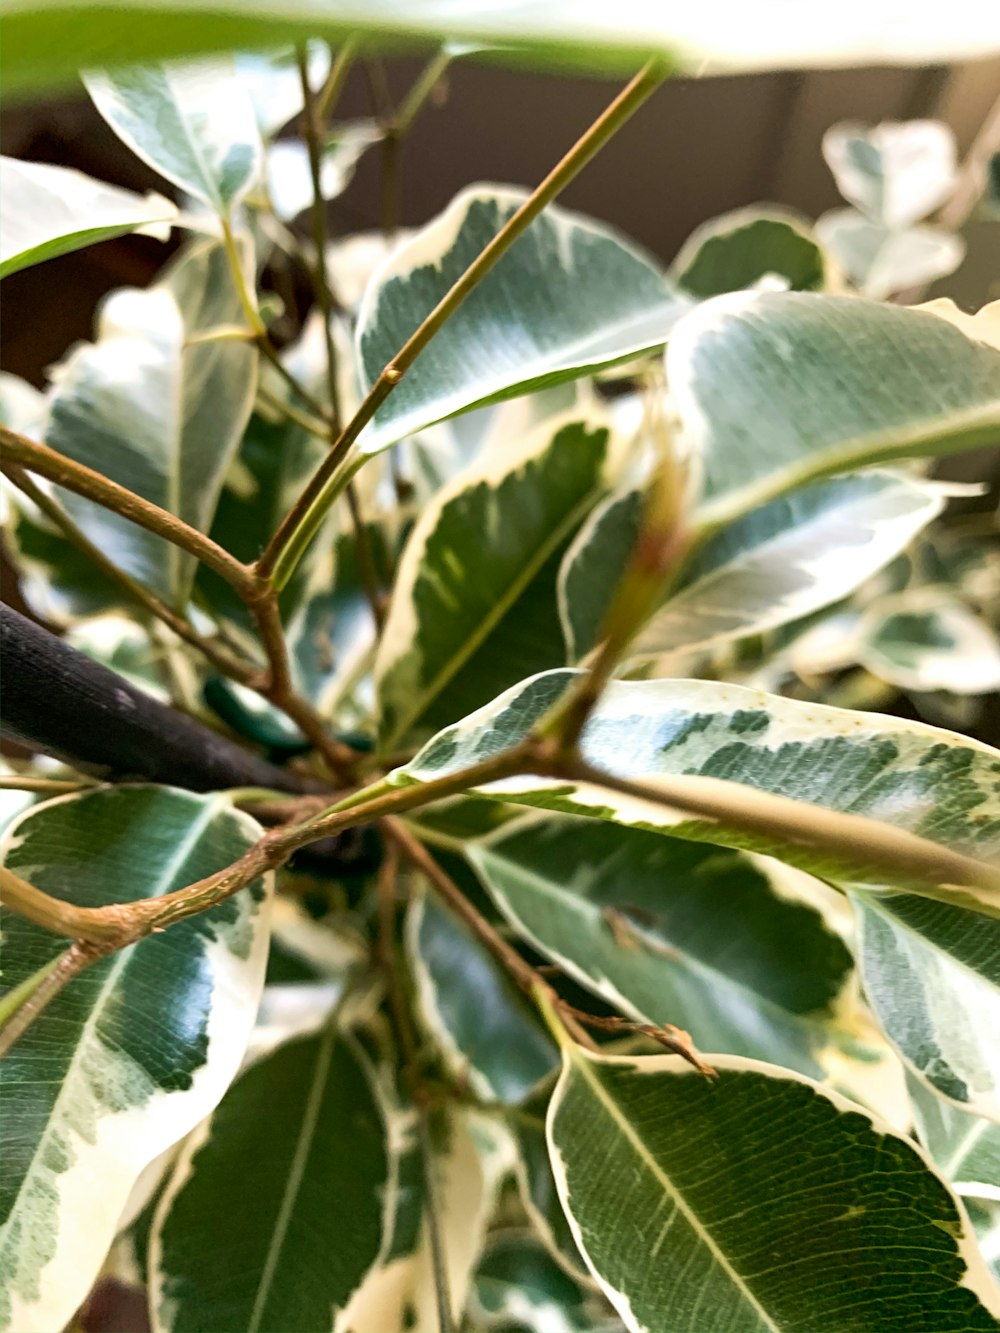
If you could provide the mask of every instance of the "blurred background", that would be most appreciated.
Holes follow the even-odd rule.
[[[783,204],[813,218],[842,202],[820,151],[824,131],[837,121],[940,119],[953,129],[961,160],[1000,95],[1000,58],[961,65],[792,72],[702,79],[682,78],[669,81],[565,192],[563,203],[615,225],[667,262],[697,225],[731,209],[762,202]],[[461,187],[476,180],[534,186],[608,102],[609,81],[494,68],[478,61],[453,62],[431,104],[418,118],[404,144],[400,168],[400,223],[421,223],[440,210]],[[46,366],[62,355],[70,341],[91,336],[94,304],[112,286],[145,284],[171,251],[166,246],[130,235],[13,275],[4,282],[4,331],[1,366],[41,386]],[[6,155],[78,168],[99,179],[141,190],[164,188],[162,181],[129,153],[82,95],[10,106],[0,116],[0,145]],[[969,253],[958,271],[936,285],[931,295],[948,294],[970,309],[1000,295],[1000,227],[972,220],[963,227]],[[424,62],[402,58],[353,72],[338,111],[338,120],[371,116],[386,97],[395,101],[412,85]],[[365,153],[349,188],[331,204],[331,234],[341,235],[377,227],[379,151]]]

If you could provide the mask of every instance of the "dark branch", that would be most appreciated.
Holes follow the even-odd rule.
[[[108,780],[148,780],[198,791],[255,786],[294,792],[325,789],[289,771],[278,768],[197,721],[153,699],[116,674],[4,604],[0,608],[2,679],[0,718],[4,735],[66,762],[78,770]]]

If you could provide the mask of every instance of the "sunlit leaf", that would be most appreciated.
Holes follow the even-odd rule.
[[[947,198],[955,186],[956,148],[953,130],[939,121],[913,120],[900,123],[887,122],[871,127],[846,121],[829,128],[823,138],[823,153],[842,195],[870,218],[894,229],[907,227],[930,214]]]
[[[94,179],[76,170],[5,157],[0,158],[0,184],[5,202],[0,223],[0,277],[97,242],[137,230],[158,230],[163,240],[178,210],[168,200],[156,195],[142,196]]]
[[[0,1270],[3,1280],[0,1327],[31,1333],[65,1327],[89,1290],[116,1231],[120,1214],[142,1169],[211,1112],[236,1072],[252,1028],[264,977],[270,904],[261,881],[228,901],[95,963],[64,989],[0,1064],[5,1127],[0,1238]],[[198,796],[160,787],[102,789],[34,807],[6,831],[2,849],[7,865],[43,890],[83,906],[98,906],[165,894],[225,867],[258,839],[260,828],[221,796]],[[66,941],[10,913],[4,913],[4,985],[11,990],[66,949]]]
[[[261,175],[262,146],[252,103],[229,58],[187,64],[144,66],[87,74],[83,80],[99,112],[128,147],[170,182],[227,215]]]
[[[960,1195],[982,1196],[1000,1200],[1000,1126],[995,1121],[963,1111],[928,1088],[920,1079],[910,1074],[906,1080],[920,1141]]]
[[[817,235],[853,283],[865,295],[875,300],[883,300],[895,293],[914,287],[922,287],[953,272],[961,263],[965,253],[965,243],[961,238],[930,226],[910,226],[901,230],[892,229],[877,221],[872,221],[853,209],[829,211],[816,221]]]
[[[609,227],[552,206],[535,221],[471,293],[419,357],[361,437],[360,448],[371,454],[434,422],[478,406],[583,375],[595,369],[661,347],[691,299],[680,296],[649,258]],[[358,315],[358,348],[365,381],[370,385],[454,283],[528,196],[507,187],[474,186],[462,191],[441,215],[396,248],[373,275]]]

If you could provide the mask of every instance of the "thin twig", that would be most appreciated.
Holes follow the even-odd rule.
[[[90,468],[0,424],[0,445],[3,451],[3,471],[9,473],[10,464],[19,465],[28,471],[45,477],[68,490],[120,515],[187,552],[216,572],[242,595],[257,588],[257,581],[252,571],[207,536],[177,517]]]
[[[44,973],[21,1004],[16,1008],[0,1030],[0,1059],[4,1056],[69,982],[88,966],[111,951],[108,947],[91,942],[74,941]]]
[[[358,436],[422,351],[459,306],[544,209],[561,192],[661,83],[666,74],[666,65],[656,60],[649,62],[606,109],[471,264],[377,377],[372,387],[307,486],[282,521],[258,563],[258,574],[283,587],[325,514],[328,487]]]
[[[72,780],[49,779],[30,776],[12,775],[1,775],[0,780],[0,790],[20,791],[51,796],[69,794],[90,789],[100,784],[86,779]]]
[[[5,473],[16,487],[24,493],[100,571],[132,600],[164,624],[180,638],[195,648],[222,673],[243,684],[251,686],[261,681],[262,673],[254,663],[234,656],[197,632],[191,624],[153,593],[115,564],[78,526],[55,499],[44,492],[19,465],[7,463]]]

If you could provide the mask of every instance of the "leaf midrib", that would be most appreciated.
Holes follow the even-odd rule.
[[[775,1323],[719,1247],[709,1231],[690,1207],[646,1147],[593,1072],[589,1058],[576,1048],[568,1053],[573,1067],[590,1086],[596,1098],[641,1162],[662,1187],[664,1193],[671,1198],[697,1238],[701,1239],[710,1255],[770,1333],[782,1333],[781,1325]]]

